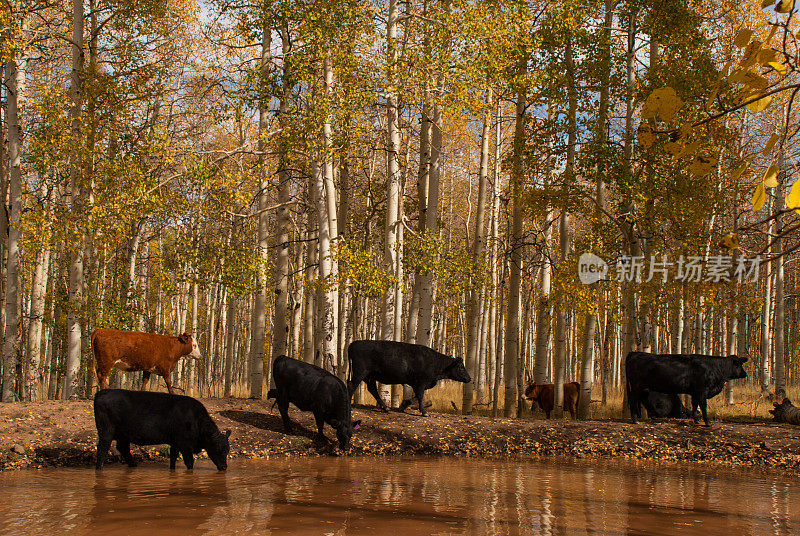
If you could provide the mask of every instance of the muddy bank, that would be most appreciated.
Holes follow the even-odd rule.
[[[633,458],[646,460],[698,462],[705,464],[773,468],[794,474],[800,473],[800,426],[762,422],[714,422],[710,429],[685,421],[670,420],[636,425],[615,421],[549,421],[537,419],[492,419],[487,417],[432,413],[426,419],[415,412],[385,414],[370,407],[355,407],[353,419],[362,419],[362,426],[353,438],[351,454],[364,456],[418,455],[488,457],[556,455],[579,458]],[[0,404],[0,469],[93,465],[96,437],[91,401],[47,401],[32,403]],[[272,409],[272,402],[241,399],[204,399],[203,403],[222,429],[231,428],[231,458],[267,458],[279,456],[315,456],[332,454],[333,446],[314,442],[315,427],[312,414],[290,409],[296,424],[294,435],[285,436],[277,408]],[[167,461],[165,448],[134,447],[134,458]],[[334,432],[326,426],[326,435],[333,440]],[[119,463],[119,459],[112,455],[110,463]]]

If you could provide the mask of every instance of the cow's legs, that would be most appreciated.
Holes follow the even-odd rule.
[[[632,389],[628,389],[628,398],[629,410],[632,424],[637,424],[641,416],[641,402],[640,398],[639,393]]]
[[[279,393],[277,400],[278,407],[281,414],[282,419],[284,427],[285,433],[290,434],[292,431],[292,425],[288,415],[289,402],[288,398]]]
[[[172,373],[168,372],[166,373],[161,374],[164,379],[167,389],[170,394],[173,394],[173,392],[170,378]]]
[[[137,464],[133,458],[130,449],[130,442],[126,440],[122,440],[118,439],[116,442],[116,447],[123,459],[129,467],[136,467]]]
[[[423,388],[416,388],[416,386],[413,390],[418,401],[418,405],[420,412],[423,416],[429,415],[425,409],[424,402],[424,395],[426,390]]]
[[[108,382],[107,378],[110,372],[110,370],[103,371],[96,369],[97,378],[100,389],[108,389]]]
[[[194,462],[193,453],[191,448],[185,448],[180,450],[181,455],[183,459],[185,465],[187,469],[193,469]]]
[[[698,407],[700,403],[699,397],[692,395],[691,399],[692,405],[692,417],[695,424],[699,424]]]
[[[151,372],[149,371],[143,371],[142,382],[140,391],[145,391],[150,378]]]
[[[172,470],[176,468],[176,464],[178,457],[180,454],[180,449],[174,444],[169,444],[170,452],[170,464],[169,468]]]
[[[315,413],[314,415],[318,430],[316,439],[323,442],[327,442],[327,438],[325,436],[323,431],[325,422],[324,421],[324,416],[320,413]]]
[[[106,433],[99,434],[96,455],[96,470],[100,470],[106,461],[113,437],[113,432],[104,432]]]
[[[699,401],[699,405],[702,412],[702,416],[706,427],[710,426],[709,417],[708,419],[707,410],[707,399],[704,398]]]
[[[380,396],[377,386],[377,382],[373,379],[369,379],[366,381],[368,392],[376,399],[376,404],[383,412],[388,412],[388,408]]]

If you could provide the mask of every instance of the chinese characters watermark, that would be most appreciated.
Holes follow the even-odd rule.
[[[620,282],[649,282],[654,280],[666,283],[672,275],[672,280],[682,282],[711,282],[715,283],[735,281],[741,283],[754,282],[758,280],[761,257],[748,258],[741,256],[735,258],[730,255],[716,255],[705,257],[680,255],[676,261],[669,260],[666,255],[645,257],[622,255],[615,265],[615,281]],[[578,264],[578,275],[582,283],[591,284],[606,278],[610,268],[603,259],[591,253],[584,253],[580,258]]]

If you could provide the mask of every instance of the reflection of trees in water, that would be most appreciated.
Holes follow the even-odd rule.
[[[44,469],[39,471],[25,470],[0,473],[2,494],[0,502],[0,534],[28,534],[32,533],[53,534],[69,534],[86,532],[87,513],[91,505],[87,498],[87,472],[70,469],[66,470]]]
[[[799,497],[792,480],[754,473],[691,469],[666,466],[555,462],[546,460],[500,462],[454,459],[294,458],[235,464],[227,474],[204,469],[169,471],[164,467],[112,468],[96,474],[93,470],[48,470],[23,478],[5,474],[4,488],[13,500],[0,506],[0,533],[14,533],[13,527],[34,527],[40,534],[66,533],[99,535],[117,533],[154,535],[169,529],[171,533],[212,534],[246,533],[263,534],[305,533],[364,534],[375,531],[403,534],[445,533],[452,534],[622,534],[659,533],[666,534],[727,533],[739,535],[784,535],[798,532],[797,518],[792,516],[791,503]]]
[[[229,528],[229,494],[226,474],[198,469],[191,471],[169,471],[160,467],[116,470],[106,470],[95,475],[91,489],[93,504],[86,516],[88,533],[97,534],[119,533],[121,526],[128,535],[142,534],[150,536],[167,528],[174,533],[193,533]]]

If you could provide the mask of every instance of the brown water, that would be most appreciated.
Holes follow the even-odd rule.
[[[92,534],[169,535],[194,534],[333,534],[410,536],[424,534],[550,534],[777,535],[800,534],[800,479],[743,471],[714,471],[683,467],[546,460],[490,461],[459,459],[393,459],[344,457],[255,461],[231,460],[226,474],[213,470],[208,460],[199,460],[193,473],[183,468],[170,472],[165,464],[146,464],[134,469],[112,464],[98,474],[92,469],[52,469],[0,473],[0,535]]]

